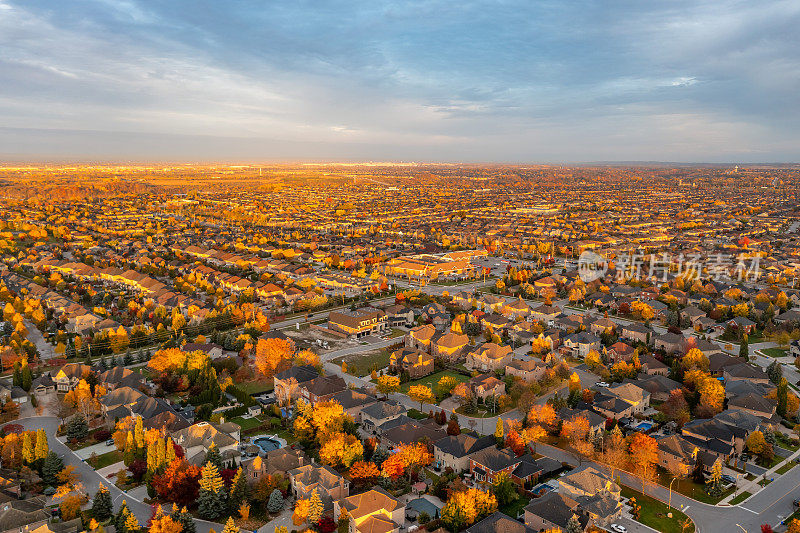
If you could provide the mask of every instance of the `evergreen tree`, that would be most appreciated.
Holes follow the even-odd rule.
[[[185,506],[180,511],[175,506],[171,516],[171,518],[182,526],[182,533],[196,533],[196,527],[193,519],[191,515]]]
[[[229,517],[225,524],[224,528],[222,532],[223,533],[239,533],[239,529],[235,524],[235,523],[232,518],[233,517]]]
[[[217,466],[208,461],[202,470],[200,482],[200,488],[198,496],[198,512],[202,518],[210,520],[218,518],[225,512],[226,506],[223,489],[224,484],[218,470]]]
[[[239,467],[232,481],[228,507],[231,514],[237,511],[241,505],[243,503],[247,500],[249,487],[248,486],[246,478],[241,467]]]
[[[567,524],[567,533],[582,533],[584,529],[581,525],[577,517],[573,515],[569,520]]]
[[[283,507],[284,503],[283,497],[281,493],[278,489],[274,489],[270,495],[267,505],[267,509],[269,512],[274,514],[280,512]]]
[[[749,360],[749,347],[748,336],[746,333],[742,338],[740,345],[739,353],[739,357],[743,357],[745,360]]]
[[[13,375],[12,382],[13,386],[21,386],[22,382],[21,364],[19,362],[15,362],[13,366]]]
[[[21,388],[27,392],[31,390],[32,384],[32,375],[31,370],[27,362],[27,359],[22,359],[21,370]]]
[[[788,383],[786,379],[782,377],[779,384],[777,388],[777,414],[783,417],[785,417],[787,413],[788,397]]]
[[[34,448],[33,441],[31,436],[31,432],[25,432],[23,437],[22,452],[22,456],[24,464],[29,465],[33,463],[35,458],[34,453]]]
[[[113,509],[113,505],[111,496],[107,488],[101,483],[95,495],[92,507],[92,511],[96,519],[101,522],[111,517]]]
[[[125,528],[126,526],[127,518],[131,513],[127,505],[126,500],[123,500],[119,510],[113,518],[112,523],[117,531],[123,533],[127,530]]]
[[[775,359],[767,368],[767,373],[770,381],[776,385],[780,383],[782,376],[782,367],[780,363]]]
[[[36,444],[34,452],[34,460],[37,461],[44,459],[48,456],[49,452],[49,446],[45,429],[41,428],[37,430],[36,439]]]
[[[207,452],[204,463],[211,462],[218,470],[222,470],[223,468],[221,456],[219,450],[216,445],[212,443]]]
[[[49,452],[44,461],[42,468],[42,475],[43,481],[49,485],[55,485],[58,483],[57,476],[64,468],[63,461],[59,455],[54,452]]]
[[[82,441],[88,436],[89,430],[88,423],[82,414],[78,414],[70,420],[67,425],[67,435],[69,439],[76,441]]]
[[[312,494],[309,501],[309,506],[308,517],[307,519],[309,524],[317,524],[322,517],[324,511],[324,507],[318,492],[316,488]]]
[[[141,529],[140,525],[139,525],[138,521],[133,513],[129,513],[126,518],[124,528],[127,533],[138,533]]]
[[[77,352],[75,348],[74,343],[72,339],[69,339],[65,350],[65,357],[68,359],[73,359],[77,357]]]

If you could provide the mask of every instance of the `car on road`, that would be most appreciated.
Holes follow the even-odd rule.
[[[113,439],[113,438],[111,439],[109,439],[104,443],[108,446],[113,446],[115,443]]]
[[[598,382],[596,384],[597,387],[605,388],[607,388],[610,386],[609,383],[602,381]]]
[[[626,533],[627,529],[623,526],[619,524],[613,523],[615,524],[611,524],[611,528],[614,532],[621,533]]]

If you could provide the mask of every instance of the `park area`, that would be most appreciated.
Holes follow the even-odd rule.
[[[448,376],[452,377],[459,383],[465,382],[469,380],[469,377],[450,370],[444,370],[429,375],[417,380],[414,380],[401,384],[400,388],[400,392],[406,394],[411,386],[419,385],[423,385],[431,388],[432,391],[436,396],[437,392],[437,384],[443,377]]]
[[[664,503],[658,500],[634,490],[626,486],[622,486],[622,497],[630,499],[631,505],[635,504],[640,507],[637,521],[661,533],[691,533],[695,531],[694,523],[682,512],[674,508],[670,508]],[[671,518],[667,515],[672,514]]]

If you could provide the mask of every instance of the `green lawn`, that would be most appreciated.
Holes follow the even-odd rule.
[[[112,451],[99,455],[93,460],[91,458],[87,461],[96,469],[103,468],[119,462],[123,460],[123,452],[116,450],[112,450]]]
[[[389,336],[389,338],[395,338],[400,337],[405,335],[406,333],[405,331],[400,329],[394,328]]]
[[[517,519],[517,516],[522,509],[530,503],[530,498],[520,496],[517,500],[499,509],[501,512],[514,519]]]
[[[688,518],[685,514],[674,508],[670,509],[666,504],[660,501],[636,491],[626,486],[622,486],[622,496],[628,498],[635,498],[637,504],[641,506],[639,522],[656,530],[662,533],[691,533],[696,530],[693,523],[684,530],[681,526]],[[667,513],[672,513],[672,518],[668,518]]]
[[[701,502],[714,505],[724,498],[733,493],[735,487],[731,487],[718,495],[711,495],[706,492],[706,485],[696,483],[689,478],[678,478],[672,485],[672,490],[691,498]],[[661,472],[658,479],[659,484],[668,487],[673,478],[668,474]]]
[[[272,391],[274,387],[273,381],[251,381],[251,382],[236,384],[237,387],[241,389],[246,393],[252,395]]]
[[[418,380],[410,381],[401,385],[400,390],[403,393],[407,393],[411,385],[424,385],[430,387],[435,395],[437,392],[436,385],[441,378],[447,376],[454,377],[459,383],[468,381],[469,377],[460,374],[449,370],[442,371],[431,374]]]
[[[382,349],[348,355],[334,359],[330,362],[340,365],[344,362],[347,364],[347,373],[355,376],[362,377],[370,374],[371,370],[375,368],[380,369],[387,368],[391,354],[390,350]]]
[[[775,435],[778,445],[781,447],[791,451],[797,451],[800,447],[800,441],[794,440],[788,437],[784,434],[777,431]]]
[[[732,505],[737,505],[737,504],[742,502],[748,498],[751,494],[750,492],[744,491],[737,495],[732,499],[728,502]]]
[[[783,357],[787,356],[788,349],[784,348],[765,348],[760,351],[765,355],[771,357]]]
[[[414,419],[421,420],[429,418],[427,413],[423,413],[417,409],[412,408],[407,411],[407,416]]]
[[[776,470],[777,474],[781,475],[787,472],[796,466],[797,466],[795,462],[793,461],[787,461],[786,463]]]
[[[236,417],[230,420],[230,421],[239,425],[243,431],[251,429],[260,425],[263,421],[256,417],[246,418],[240,417]]]

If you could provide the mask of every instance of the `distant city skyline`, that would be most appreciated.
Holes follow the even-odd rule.
[[[789,1],[748,2],[726,1],[651,3],[609,2],[386,2],[202,3],[119,0],[0,0],[0,161],[321,161],[538,162],[549,163],[643,161],[722,163],[800,162],[800,3]]]

